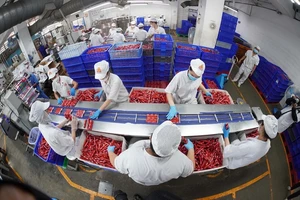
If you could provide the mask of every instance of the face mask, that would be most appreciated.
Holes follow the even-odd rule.
[[[136,26],[131,26],[131,28],[134,28]]]
[[[254,53],[258,54],[258,50],[257,49],[253,49],[253,51]]]
[[[189,73],[188,72],[188,76],[191,81],[194,81],[198,79],[199,78],[196,78]]]
[[[106,77],[100,80],[107,82],[109,78],[109,75],[106,75]]]

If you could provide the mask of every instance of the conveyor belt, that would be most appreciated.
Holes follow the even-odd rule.
[[[254,120],[254,118],[251,112],[241,112],[225,111],[220,112],[201,112],[198,114],[178,114],[179,120],[178,125],[187,125],[208,124],[224,123],[233,122],[240,122]],[[158,115],[158,120],[157,124],[160,124],[166,120],[167,112],[155,112],[133,111],[109,110],[105,110],[96,121],[105,122],[121,123],[144,124],[152,124],[146,122],[147,114],[154,114]],[[79,119],[86,119],[90,116],[91,112],[94,112],[98,109],[84,108],[75,107],[73,108],[63,108],[62,112],[58,115],[64,116],[66,109],[73,109],[72,114],[75,114],[79,110],[85,110],[84,116]],[[53,110],[50,114],[55,115],[55,109],[63,107],[57,106],[50,106],[55,108]]]

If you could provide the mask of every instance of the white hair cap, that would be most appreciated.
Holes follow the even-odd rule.
[[[181,133],[179,127],[174,124],[170,121],[165,121],[159,126],[155,129],[151,138],[151,143],[152,141],[153,148],[156,154],[161,157],[167,157],[171,155],[176,151],[178,150],[178,147],[181,141]]]
[[[32,122],[43,123],[43,121],[45,113],[44,111],[48,109],[50,105],[50,102],[45,102],[45,103],[40,101],[36,101],[32,104],[29,116],[29,121]]]
[[[131,24],[132,25],[136,25],[136,22],[135,21],[131,21],[130,25]]]
[[[144,24],[143,23],[139,23],[138,26],[139,28],[144,27]]]
[[[270,115],[262,115],[262,119],[264,122],[264,127],[267,135],[272,139],[274,139],[276,136],[278,132],[278,120],[274,117],[276,116]]]

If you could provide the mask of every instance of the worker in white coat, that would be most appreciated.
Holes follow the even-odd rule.
[[[90,46],[99,46],[103,44],[105,42],[103,38],[100,33],[100,29],[96,29],[92,32],[95,34],[91,36],[90,39],[91,43],[90,41]]]
[[[156,128],[149,140],[142,140],[135,143],[118,156],[114,152],[115,146],[108,146],[108,154],[112,165],[122,174],[127,174],[137,183],[148,186],[161,184],[170,180],[189,176],[194,171],[195,161],[193,143],[189,140],[185,146],[188,150],[188,154],[186,155],[179,151],[178,147],[181,141],[181,134],[180,129],[176,125],[169,121],[166,121]]]
[[[298,96],[292,95],[290,99],[289,97],[286,101],[287,106],[280,111],[275,114],[275,115],[278,119],[278,133],[282,133],[283,132],[287,129],[294,123],[298,123],[300,120],[300,109],[298,106],[300,105],[299,98]]]
[[[177,112],[175,104],[197,104],[196,94],[198,87],[202,91],[208,96],[212,97],[212,94],[206,90],[202,83],[202,76],[205,70],[205,64],[202,60],[198,59],[194,59],[190,61],[190,66],[188,70],[182,71],[176,74],[166,88],[165,91],[167,95],[168,102],[170,106],[170,110],[167,116],[169,120],[173,118],[177,115]]]
[[[4,77],[3,72],[0,72],[0,90],[3,89],[6,81],[6,78]]]
[[[121,28],[117,28],[117,31],[116,32],[113,36],[114,44],[120,43],[124,43],[126,40],[125,36],[122,34],[122,29]]]
[[[63,98],[70,98],[71,96],[75,96],[76,92],[76,90],[78,87],[78,83],[69,77],[65,76],[61,76],[58,74],[58,70],[55,68],[53,68],[48,71],[48,78],[52,80],[52,86],[54,94],[54,95],[57,100],[58,105],[61,105],[63,101]],[[72,85],[72,87],[69,86]]]
[[[150,21],[151,26],[149,30],[148,31],[147,39],[148,38],[152,40],[154,40],[154,34],[166,34],[165,30],[164,29],[164,28],[158,26],[157,21],[155,18],[152,18]]]
[[[144,19],[144,22],[146,26],[150,26],[150,20],[152,19],[150,14],[149,16],[148,14],[148,17]]]
[[[165,23],[164,15],[160,15],[160,17],[161,18],[157,19],[157,22],[158,26],[163,27]]]
[[[238,63],[240,64],[243,60],[243,63],[240,68],[238,72],[235,76],[233,80],[233,82],[237,82],[239,79],[238,86],[239,88],[245,81],[248,77],[249,75],[251,76],[259,63],[259,58],[258,54],[260,50],[260,48],[261,47],[257,46],[252,50],[248,50]],[[242,78],[241,76],[242,74]]]
[[[125,34],[126,35],[130,37],[133,37],[135,33],[136,34],[139,30],[139,29],[140,28],[136,27],[136,23],[137,22],[133,21],[129,24],[131,25],[126,29]]]
[[[62,156],[67,156],[68,159],[73,160],[75,159],[74,154],[75,156],[75,148],[76,132],[78,128],[78,119],[74,116],[72,116],[71,127],[71,132],[62,130],[62,128],[69,122],[66,118],[63,122],[56,126],[52,123],[52,119],[50,117],[47,109],[49,108],[51,102],[43,102],[37,101],[32,104],[29,117],[29,121],[39,123],[38,127],[41,133],[47,142],[54,151],[58,154]]]
[[[94,65],[95,75],[95,79],[99,80],[101,84],[103,90],[102,90],[94,96],[100,99],[104,91],[106,98],[105,102],[102,105],[91,117],[91,119],[97,119],[102,112],[112,103],[120,103],[128,101],[129,94],[122,81],[118,76],[112,73],[110,73],[109,68],[109,64],[107,61],[103,60],[104,61],[99,62]]]
[[[223,130],[225,141],[225,146],[223,154],[223,157],[228,160],[228,164],[227,169],[235,169],[246,166],[258,160],[267,154],[271,146],[270,140],[275,138],[277,134],[278,130],[278,122],[276,118],[272,115],[263,115],[261,124],[258,129],[259,135],[255,138],[245,138],[240,141],[234,132],[229,134],[230,128],[226,129],[224,124]],[[230,135],[230,141],[229,137]]]
[[[115,23],[112,23],[111,26],[111,28],[110,28],[108,37],[113,38],[114,34],[117,32],[117,28]]]
[[[140,42],[146,41],[145,40],[147,37],[147,31],[144,30],[144,26],[141,22],[138,26],[139,30],[137,31],[133,37],[134,40],[135,38],[135,41]]]

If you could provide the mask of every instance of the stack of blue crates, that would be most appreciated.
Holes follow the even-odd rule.
[[[125,87],[130,91],[132,87],[144,87],[145,83],[145,77],[143,61],[143,54],[142,43],[138,42],[131,42],[129,43],[119,43],[110,48],[109,52],[113,73],[117,74],[122,80]],[[129,48],[133,45],[137,45],[140,46],[136,49],[131,49]],[[119,46],[125,47],[126,50],[114,50],[119,47],[121,47]]]
[[[188,35],[188,32],[191,27],[193,27],[193,24],[188,20],[182,20],[182,23],[181,28],[177,28],[176,31],[177,34],[180,35]]]
[[[265,99],[268,103],[276,103],[280,101],[284,96],[286,90],[289,86],[293,84],[293,83],[284,71],[279,67],[273,64],[268,61],[264,57],[260,56],[260,62],[256,69],[251,77],[252,82],[254,83]]]
[[[87,78],[89,78],[93,84],[94,87],[101,87],[100,81],[95,79],[94,65],[98,62],[105,60],[108,62],[110,62],[108,51],[111,47],[110,43],[109,45],[105,45],[93,47],[89,48],[82,53],[81,56],[84,66],[85,69],[87,73]],[[101,49],[101,52],[97,52],[97,49]]]
[[[136,22],[137,25],[141,23],[144,24],[144,17],[137,17]]]
[[[218,50],[206,47],[200,47],[202,53],[201,54],[201,59],[205,64],[205,71],[203,75],[204,78],[215,78],[216,74],[218,71],[219,65],[223,57],[222,54],[220,54]]]
[[[216,48],[222,55],[223,53],[223,58],[218,71],[221,72],[229,72],[230,69],[232,64],[231,59],[236,53],[238,49],[238,45],[233,42],[233,40],[238,20],[238,18],[229,14],[225,13],[223,13],[219,33],[216,44]]]
[[[185,43],[176,43],[176,50],[174,62],[174,73],[178,73],[180,71],[188,70],[188,69],[190,65],[190,61],[193,59],[200,58],[201,54],[201,50],[199,46],[187,44]]]
[[[153,81],[153,76],[154,68],[153,70],[154,64],[153,49],[153,42],[151,42],[145,41],[144,43],[143,41],[143,58],[144,68],[145,76],[145,80],[148,81]],[[149,49],[149,47],[152,47],[152,48]],[[146,48],[144,48],[144,47],[148,47]]]
[[[153,41],[154,47],[154,55],[153,80],[156,81],[169,81],[170,77],[170,73],[172,69],[172,65],[173,47],[173,39],[171,35],[165,34],[155,34],[154,37],[154,43]]]

